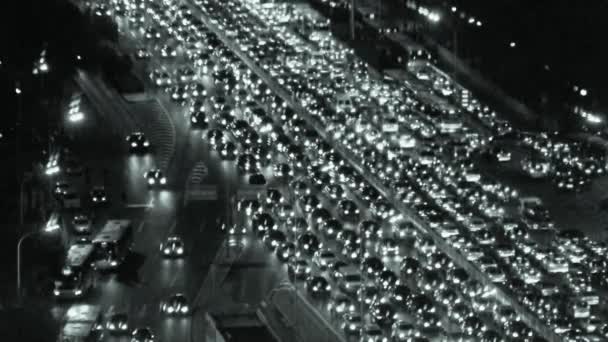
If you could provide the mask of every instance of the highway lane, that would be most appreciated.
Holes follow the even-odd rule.
[[[125,284],[119,276],[114,275],[100,279],[96,294],[87,302],[101,304],[109,313],[123,311],[129,312],[132,326],[141,325],[150,326],[164,339],[174,341],[186,341],[190,340],[188,324],[161,319],[158,312],[159,300],[175,291],[184,292],[191,297],[195,294],[221,239],[215,223],[218,215],[224,212],[215,203],[200,203],[198,208],[181,209],[180,192],[173,189],[182,190],[188,173],[192,165],[201,160],[210,164],[209,181],[222,185],[222,175],[227,167],[218,162],[201,139],[201,132],[190,131],[182,112],[166,103],[173,110],[174,118],[182,123],[177,125],[181,137],[176,144],[183,152],[176,155],[167,173],[170,183],[169,190],[149,192],[142,176],[143,172],[155,164],[155,156],[135,157],[125,155],[124,136],[132,131],[141,129],[148,135],[147,129],[155,129],[150,124],[144,127],[127,124],[144,120],[149,113],[137,112],[130,119],[124,120],[109,106],[100,106],[98,114],[91,115],[90,122],[108,121],[106,126],[119,128],[119,132],[111,129],[106,131],[96,130],[78,136],[89,138],[89,146],[82,144],[80,150],[90,168],[97,171],[92,183],[105,183],[112,200],[110,207],[100,212],[100,217],[126,217],[133,220],[136,226],[135,253],[127,272],[139,272],[139,280],[134,284]],[[161,260],[158,251],[159,243],[171,233],[181,235],[185,238],[188,257],[184,260],[173,262]],[[153,202],[154,206],[150,208],[125,208],[119,200],[123,189],[127,194],[129,205],[141,205]],[[98,103],[104,103],[103,93],[98,91]],[[107,172],[105,176],[99,171],[105,168]],[[123,101],[119,97],[109,101]]]

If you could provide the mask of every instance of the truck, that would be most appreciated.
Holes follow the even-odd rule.
[[[68,308],[68,309],[62,320],[62,326],[58,337],[57,342],[97,342],[102,341],[104,329],[102,311],[100,305],[78,304],[74,304]]]

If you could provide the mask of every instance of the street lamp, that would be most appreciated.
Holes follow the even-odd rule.
[[[53,215],[49,220],[42,231],[35,231],[29,232],[23,235],[19,240],[17,244],[17,277],[16,281],[17,283],[16,288],[18,301],[22,300],[21,299],[21,247],[23,242],[29,237],[42,233],[51,233],[56,231],[60,229],[59,220],[59,216]]]

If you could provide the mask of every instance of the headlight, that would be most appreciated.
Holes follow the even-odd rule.
[[[74,293],[76,296],[80,296],[82,294],[82,290],[80,289],[76,289]]]
[[[144,141],[143,146],[148,147],[149,146],[149,142],[148,141]]]
[[[60,295],[60,291],[56,289],[55,288],[53,292],[55,296],[59,296]]]
[[[179,249],[178,247],[176,251],[178,255],[179,253],[180,255],[183,254],[184,251],[182,247],[179,247]]]
[[[97,197],[94,197],[92,198],[94,202],[97,202],[98,201]]]
[[[106,201],[106,196],[103,196],[101,200],[104,201]]]
[[[168,306],[166,309],[167,312],[169,313],[173,313],[175,311],[173,307],[172,306]]]
[[[137,147],[137,143],[136,142],[132,142],[131,145],[131,147]]]
[[[168,254],[167,255],[171,253],[169,252],[171,252],[169,248],[166,248],[163,250],[164,254]]]
[[[166,184],[166,179],[167,178],[163,177],[160,179],[160,184],[164,184],[162,185]]]
[[[148,178],[148,184],[153,185],[155,182],[154,178]]]
[[[189,310],[188,306],[184,306],[181,308],[181,312],[185,314],[186,312],[187,314]]]
[[[117,266],[118,262],[116,260],[112,260],[111,262],[110,260],[110,265],[113,266]]]
[[[192,116],[191,119],[192,124],[193,123],[197,123],[197,120],[195,116]]]

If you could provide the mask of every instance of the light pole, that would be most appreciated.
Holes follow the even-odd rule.
[[[17,246],[17,285],[16,292],[18,302],[21,302],[21,248],[23,241],[32,236],[38,233],[37,231],[33,231],[23,235],[19,240]]]
[[[21,247],[23,242],[29,237],[39,234],[43,232],[53,232],[60,229],[57,219],[51,218],[47,223],[45,227],[42,232],[40,231],[33,231],[26,233],[18,240],[17,247],[17,267],[16,292],[18,302],[21,302]]]
[[[351,40],[355,41],[355,22],[356,0],[351,0],[350,3],[350,21],[349,19],[350,26],[350,30]]]

